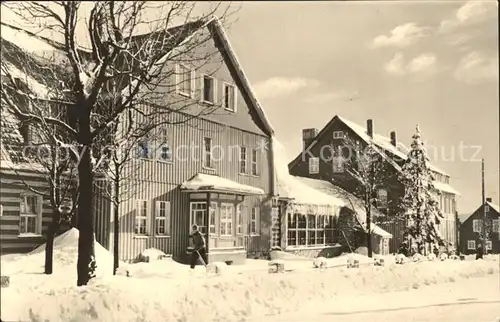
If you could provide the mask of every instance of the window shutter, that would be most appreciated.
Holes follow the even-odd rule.
[[[41,196],[37,196],[37,229],[37,233],[40,234],[42,233],[43,217],[43,197]]]
[[[238,92],[239,92],[237,87],[235,83],[233,89],[234,89],[233,98],[233,111],[236,112],[237,110],[237,104]]]
[[[256,207],[256,232],[259,236],[261,232],[260,217],[260,207]]]
[[[165,224],[166,234],[167,236],[171,236],[171,203],[172,202],[169,201],[165,202],[165,217],[166,215]]]
[[[212,78],[213,82],[213,103],[216,104],[218,103],[218,91],[217,80],[214,76],[214,78]]]
[[[204,75],[202,74],[200,74],[200,82],[199,90],[200,96],[198,100],[198,101],[203,102],[204,98]]]
[[[161,205],[161,201],[157,201],[159,200],[155,201],[154,219],[152,220],[153,222],[153,232],[152,232],[155,236],[157,233],[158,221],[155,219],[159,218]]]
[[[178,94],[180,92],[180,88],[179,84],[180,80],[180,66],[179,64],[175,64],[174,82],[175,86],[175,92]]]

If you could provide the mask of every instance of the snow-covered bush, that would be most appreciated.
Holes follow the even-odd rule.
[[[422,255],[418,253],[416,253],[412,258],[413,262],[421,262],[423,259],[423,255]]]
[[[163,252],[155,248],[149,248],[145,250],[138,256],[137,261],[140,262],[145,262],[147,263],[163,259],[167,257],[169,257]]]
[[[397,264],[402,264],[406,263],[407,259],[405,255],[403,254],[397,254],[395,258],[396,265]]]
[[[437,257],[436,256],[434,253],[429,253],[431,254],[427,255],[427,259],[430,261],[432,261],[436,260]]]
[[[313,260],[313,266],[314,268],[318,268],[322,269],[326,268],[328,263],[326,258],[324,257],[318,257]]]

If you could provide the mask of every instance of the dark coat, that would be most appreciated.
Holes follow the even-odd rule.
[[[204,248],[205,246],[205,241],[203,236],[198,230],[191,235],[193,242],[194,246],[194,250],[199,250]]]

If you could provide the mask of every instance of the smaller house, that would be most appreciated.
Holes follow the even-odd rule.
[[[482,238],[484,215],[486,213],[487,222],[486,223],[487,239],[486,248],[489,253],[497,254],[500,253],[500,206],[493,203],[491,198],[486,198],[485,204],[480,206],[478,209],[468,216],[460,216],[461,225],[460,226],[460,251],[464,254],[470,254],[475,253],[478,245],[483,242]]]

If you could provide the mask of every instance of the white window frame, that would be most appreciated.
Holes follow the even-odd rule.
[[[217,215],[218,208],[217,206],[217,202],[212,202],[210,203],[209,216],[209,235],[212,236],[217,236],[217,224],[218,220]]]
[[[476,248],[476,241],[474,240],[468,240],[467,243],[467,249],[470,250],[475,250]]]
[[[258,150],[256,149],[252,149],[251,152],[250,165],[251,175],[256,176],[258,176]],[[255,160],[254,158],[255,156]]]
[[[199,230],[202,234],[206,235],[207,231],[207,227],[205,225],[205,217],[207,214],[207,208],[206,210],[207,203],[204,201],[198,202],[200,201],[195,201],[197,202],[190,202],[190,223],[189,230],[195,224],[197,225]],[[201,212],[202,214],[202,223],[200,223],[196,222],[196,215],[194,215]]]
[[[332,159],[332,169],[333,173],[344,173],[345,169],[344,160],[342,156],[334,156]]]
[[[148,237],[150,234],[150,229],[149,225],[150,219],[150,203],[148,200],[142,199],[136,199],[135,202],[134,226],[134,237]],[[137,228],[138,226],[139,220],[144,220],[145,222],[145,230],[144,234],[140,233],[137,232]],[[146,214],[144,216],[140,211],[145,210]],[[145,209],[143,207],[145,202],[146,206]],[[140,224],[139,227],[140,229]]]
[[[377,190],[377,198],[379,202],[379,208],[387,208],[388,206],[388,193],[387,189],[383,188],[381,188]],[[382,196],[384,193],[385,195],[384,199],[381,198],[381,194]]]
[[[152,154],[151,149],[152,149],[152,145],[150,141],[145,137],[137,141],[137,149],[139,150],[137,154],[137,158],[146,160],[151,159]],[[145,147],[142,146],[144,143]],[[144,154],[145,151],[146,153]]]
[[[248,148],[244,146],[240,146],[239,153],[239,170],[238,170],[240,174],[247,174],[248,166]]]
[[[490,210],[489,204],[488,206],[487,203],[484,207],[484,212],[488,213]]]
[[[179,64],[176,64],[176,92],[181,95],[189,98],[193,98],[195,90],[195,72],[193,68],[191,68],[185,64],[181,63],[177,63]],[[190,86],[189,92],[185,92],[181,90],[181,86],[180,85],[182,80],[180,78],[181,72],[181,68],[183,68],[187,71],[186,74],[189,74],[189,88]]]
[[[243,227],[243,222],[242,209],[241,204],[237,204],[236,207],[236,235],[240,236],[244,234]]]
[[[486,250],[492,250],[492,242],[491,240],[487,240],[486,243]]]
[[[158,237],[171,237],[171,202],[169,201],[156,201],[155,214],[155,236]],[[159,226],[159,222],[164,222],[164,225],[165,229],[164,233],[159,233],[158,230]],[[161,208],[163,204],[165,213],[163,217],[161,214]]]
[[[343,139],[344,137],[344,132],[342,131],[333,131],[333,135],[332,133],[333,139]]]
[[[250,235],[253,236],[259,236],[260,234],[260,208],[258,207],[253,207],[251,208],[250,221]]]
[[[165,127],[159,130],[159,132],[157,142],[158,143],[156,149],[155,153],[156,155],[156,159],[161,162],[168,163],[173,163],[172,149],[169,143],[169,138],[168,131]],[[163,158],[163,157],[164,152],[168,156],[168,158]],[[164,148],[167,148],[168,153],[163,151]]]
[[[201,82],[200,90],[201,92],[200,101],[203,103],[213,105],[216,103],[217,99],[217,79],[207,74],[201,74],[200,82]],[[213,101],[207,100],[206,101],[204,95],[205,89],[205,78],[208,78],[212,80],[212,96]]]
[[[42,196],[30,193],[21,194],[20,208],[19,231],[19,237],[28,236],[41,236],[42,232],[42,226],[43,204],[43,198]],[[28,212],[27,207],[27,198],[35,198],[35,208],[34,212]],[[33,232],[28,231],[28,218],[35,218],[35,231]],[[24,221],[25,231],[21,231],[21,222]]]
[[[202,156],[203,168],[209,169],[213,169],[214,168],[213,161],[213,142],[212,138],[208,137],[204,137],[203,142],[203,148],[202,152],[203,154]],[[210,151],[207,151],[206,148],[206,143],[208,139],[210,143]],[[208,161],[209,161],[207,166],[207,157],[208,155],[210,158]]]
[[[237,104],[236,106],[237,98],[237,93],[236,86],[233,84],[225,82],[223,82],[223,105],[224,109],[233,113],[237,111]],[[233,106],[226,106],[226,88],[231,88],[232,90],[232,101],[231,98],[229,104]]]
[[[473,227],[473,232],[481,233],[482,231],[482,220],[480,219],[473,219],[472,223]]]
[[[219,223],[219,235],[221,238],[228,237],[233,237],[234,233],[233,232],[234,228],[233,224],[234,212],[235,208],[234,204],[228,203],[222,203],[221,202],[219,214],[220,212]]]
[[[500,219],[492,219],[492,232],[500,233]]]
[[[318,174],[319,172],[319,158],[317,157],[310,157],[308,161],[308,164],[309,174]]]

